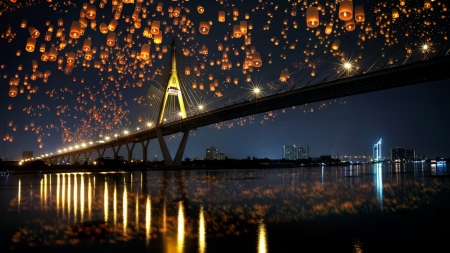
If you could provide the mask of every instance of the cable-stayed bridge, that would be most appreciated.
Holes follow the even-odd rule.
[[[436,55],[433,59],[423,59],[419,61],[385,68],[367,73],[363,71],[355,75],[340,78],[333,80],[324,80],[318,84],[310,85],[279,92],[266,96],[255,95],[248,99],[244,99],[240,102],[232,102],[222,107],[208,110],[199,108],[196,113],[188,117],[183,100],[183,90],[177,77],[176,56],[176,46],[172,42],[171,72],[164,88],[164,99],[160,99],[161,104],[157,106],[159,115],[156,124],[150,125],[145,129],[130,133],[128,131],[111,139],[97,143],[83,144],[70,149],[62,150],[55,155],[40,157],[50,164],[61,163],[71,156],[76,162],[82,154],[86,160],[93,154],[97,153],[102,158],[106,150],[111,148],[116,157],[123,145],[128,151],[128,161],[131,161],[135,144],[142,145],[143,160],[147,161],[147,148],[151,139],[158,139],[166,166],[181,166],[181,161],[190,131],[198,128],[216,123],[289,107],[317,102],[388,89],[446,79],[450,78],[450,73],[447,68],[450,64],[450,53]],[[163,136],[175,134],[180,132],[184,134],[174,160],[171,156],[164,141]],[[176,108],[178,112],[178,118],[167,123],[164,120],[164,110],[169,107],[168,102],[168,97],[175,97],[179,104]]]

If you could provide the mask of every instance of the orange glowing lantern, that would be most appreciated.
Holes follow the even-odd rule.
[[[209,22],[200,22],[199,28],[199,32],[204,35],[207,35],[208,34],[210,29],[210,25]]]
[[[26,47],[27,48],[25,48],[27,52],[34,52],[36,41],[37,40],[31,37],[30,36],[27,40]]]
[[[36,28],[29,26],[31,27],[28,27],[29,32],[32,38],[38,38],[40,34],[40,33]]]
[[[70,29],[70,33],[69,34],[70,38],[76,39],[80,37],[81,33],[81,25],[79,21],[73,21]]]
[[[353,17],[353,1],[351,0],[341,0],[339,8],[339,18],[344,21],[351,20]]]
[[[225,22],[225,11],[219,11],[218,16],[218,21],[221,22]]]
[[[109,32],[107,36],[107,40],[106,44],[111,47],[112,46],[116,45],[115,44],[116,34],[113,32]]]
[[[150,52],[150,45],[148,44],[143,44],[141,47],[141,51],[140,56],[142,59],[147,60],[149,58]]]
[[[318,25],[319,27],[319,13],[317,8],[315,7],[310,7],[307,9],[306,16],[307,26],[310,28],[316,28]]]
[[[160,29],[160,21],[156,21],[156,20],[152,22],[151,27],[151,34],[155,35],[159,33]]]

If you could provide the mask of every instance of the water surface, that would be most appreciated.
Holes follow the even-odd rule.
[[[0,231],[0,251],[81,252],[105,251],[174,252],[378,252],[437,250],[450,245],[450,177],[445,166],[421,164],[368,164],[354,166],[244,170],[146,171],[103,173],[78,173],[11,175],[0,177],[0,220],[2,227]]]

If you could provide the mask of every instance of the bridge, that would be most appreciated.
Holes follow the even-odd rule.
[[[440,54],[433,58],[386,68],[369,72],[362,71],[355,75],[332,80],[324,80],[319,83],[289,90],[262,97],[255,96],[252,98],[211,110],[200,110],[200,113],[188,117],[184,105],[182,85],[177,77],[176,56],[176,46],[174,41],[171,46],[171,72],[165,88],[164,98],[160,106],[158,121],[155,125],[134,133],[125,133],[110,140],[100,143],[89,143],[49,156],[41,157],[46,163],[51,164],[64,163],[62,162],[71,157],[77,162],[82,154],[87,161],[95,153],[102,158],[107,149],[112,149],[116,158],[123,145],[127,150],[127,160],[131,161],[135,144],[141,144],[143,161],[147,161],[148,146],[151,139],[157,139],[164,158],[164,165],[168,167],[181,166],[181,161],[190,131],[198,128],[216,123],[289,107],[366,93],[446,79],[450,78],[450,73],[447,68],[450,64],[450,53]],[[180,107],[179,119],[168,123],[163,122],[164,109],[166,109],[167,99],[171,96],[176,97]],[[184,134],[174,159],[172,158],[163,137],[164,136],[182,132]]]

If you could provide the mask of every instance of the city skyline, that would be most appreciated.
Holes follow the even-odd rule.
[[[201,92],[197,90],[206,108],[212,109],[223,104],[256,98],[252,88],[257,87],[265,94],[274,93],[279,89],[284,91],[324,79],[340,77],[341,58],[351,59],[355,69],[367,67],[372,70],[384,68],[391,57],[396,57],[391,66],[399,65],[407,59],[426,59],[450,48],[445,28],[449,26],[449,20],[441,17],[447,12],[441,4],[433,2],[434,9],[424,9],[433,23],[425,26],[421,17],[408,17],[403,13],[389,25],[392,32],[387,42],[383,26],[372,22],[380,17],[378,9],[390,14],[394,7],[403,10],[396,2],[383,6],[365,1],[354,1],[355,5],[364,4],[367,22],[358,24],[355,31],[347,31],[343,22],[324,14],[320,16],[322,23],[321,32],[313,28],[307,28],[303,7],[298,7],[298,15],[292,15],[292,3],[280,3],[279,8],[269,3],[236,3],[240,11],[237,20],[233,20],[234,11],[232,3],[219,3],[200,14],[196,2],[177,3],[183,6],[182,13],[192,21],[195,34],[185,33],[182,26],[172,25],[164,35],[161,44],[155,45],[154,38],[143,37],[143,30],[152,26],[143,22],[149,19],[174,24],[173,18],[155,11],[156,3],[147,5],[148,18],[142,18],[142,26],[130,32],[132,22],[125,17],[133,14],[134,5],[125,5],[116,30],[116,47],[107,47],[107,35],[100,33],[99,29],[87,27],[82,38],[68,42],[72,21],[79,20],[82,6],[75,3],[50,8],[49,4],[32,4],[28,7],[3,2],[0,30],[5,35],[0,41],[0,72],[2,89],[0,130],[4,138],[1,155],[10,158],[20,158],[23,150],[33,150],[34,154],[51,153],[83,141],[95,141],[143,123],[155,108],[148,106],[153,102],[141,98],[146,92],[156,94],[160,87],[155,83],[168,59],[168,53],[162,53],[175,36],[181,66],[189,65],[194,73],[194,66],[203,63],[207,71],[197,80],[193,74],[188,77],[185,69],[179,69],[181,81],[204,83],[207,88]],[[184,157],[203,157],[205,146],[217,146],[230,158],[241,159],[251,157],[276,159],[280,157],[280,147],[289,143],[309,143],[311,155],[366,155],[372,153],[373,143],[383,138],[383,154],[388,154],[389,148],[400,146],[430,157],[450,157],[450,121],[446,115],[449,105],[449,79],[404,87],[330,100],[278,110],[212,125],[191,131]],[[42,55],[39,51],[43,44],[47,53],[54,46],[62,47],[56,32],[61,27],[65,29],[67,46],[58,52],[64,63],[59,70],[58,62],[42,61]],[[263,66],[254,68],[253,73],[236,66],[244,62],[246,53],[252,51],[252,45],[260,54]],[[251,43],[247,44],[245,38],[233,38],[233,26],[241,21],[251,22],[254,30],[248,30]],[[110,22],[115,14],[110,12],[112,6],[109,2],[104,10],[97,5],[97,25]],[[37,39],[35,52],[29,53],[26,49],[30,27],[36,27],[42,34]],[[154,58],[148,63],[135,59],[145,43],[149,44]],[[85,59],[88,55],[82,48],[87,37],[98,51],[91,62]],[[218,64],[228,46],[233,69],[223,70]],[[18,88],[25,89],[15,97],[8,96],[8,90],[16,75],[20,78]],[[109,59],[103,64],[104,72],[94,67],[103,48],[108,48]],[[165,138],[173,156],[181,138],[176,134]],[[77,61],[71,73],[63,73],[71,51],[76,53]],[[151,140],[147,157],[162,157],[156,140]],[[327,22],[334,19],[344,27],[334,26],[335,33],[323,36]],[[199,34],[199,24],[209,19],[213,23],[208,35]],[[215,92],[208,90],[211,73],[220,82]],[[330,53],[330,47],[338,39],[342,40],[339,54]],[[290,82],[279,81],[280,75],[287,68],[292,76]],[[227,22],[217,21],[217,11],[226,10]],[[51,75],[33,80],[33,71]],[[405,36],[402,31],[415,24],[421,24]],[[228,76],[239,79],[238,86],[226,81]],[[141,146],[137,144],[133,157],[141,157]],[[423,7],[421,3],[408,3],[407,8]],[[48,41],[45,37],[51,25],[54,31]],[[433,48],[425,51],[420,47],[424,44]],[[126,148],[121,148],[120,155],[126,156]],[[200,52],[204,45],[208,48],[208,53]],[[270,29],[266,29],[266,20],[270,20]],[[374,32],[366,32],[370,23]],[[382,17],[382,24],[392,18]],[[365,43],[358,40],[365,33]],[[38,10],[42,15],[31,15]],[[40,66],[35,69],[33,60]],[[408,57],[408,47],[413,51]],[[272,41],[275,36],[279,44]]]

